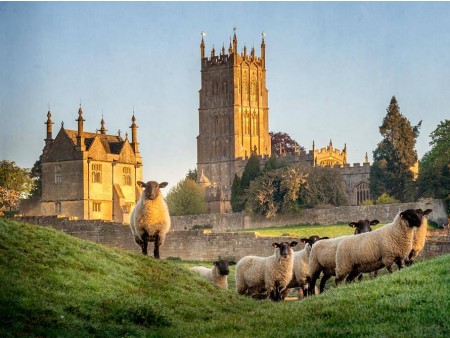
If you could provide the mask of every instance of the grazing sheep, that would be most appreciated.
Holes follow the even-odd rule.
[[[229,262],[226,260],[220,260],[213,263],[212,269],[201,266],[190,267],[190,270],[201,275],[201,276],[205,277],[220,288],[224,289],[228,289]]]
[[[312,247],[309,260],[309,274],[311,281],[309,291],[311,295],[314,292],[317,279],[319,278],[321,272],[323,272],[319,287],[320,293],[324,292],[325,285],[328,280],[335,275],[336,261],[336,250],[339,243],[344,239],[348,237],[354,237],[351,235],[323,240],[317,243]],[[360,220],[357,222],[352,222],[348,225],[355,228],[355,234],[359,234],[368,231],[372,231],[370,225],[378,224],[379,220],[373,220],[371,221],[367,220]]]
[[[319,240],[328,239],[328,237],[320,237],[315,235],[308,238],[301,238],[300,241],[305,243],[305,247],[301,250],[294,253],[294,260],[293,277],[291,281],[288,285],[286,289],[282,298],[284,299],[286,295],[290,292],[292,288],[296,288],[299,300],[307,296],[310,281],[309,270],[309,257],[311,250],[312,246]]]
[[[414,234],[414,228],[421,225],[421,217],[422,213],[412,209],[408,209],[398,214],[395,218],[393,222],[371,232],[367,232],[356,236],[349,236],[340,241],[336,251],[336,285],[340,284],[346,276],[349,283],[362,272],[371,272],[379,269],[385,266],[389,272],[392,272],[392,266],[394,261],[400,269],[408,255],[411,251]]]
[[[248,295],[257,298],[264,299],[269,297],[275,301],[282,300],[282,294],[286,287],[292,279],[293,272],[294,254],[293,247],[299,243],[295,241],[290,242],[274,243],[271,246],[276,249],[274,255],[268,257],[248,256],[241,258],[237,264],[235,277],[236,283],[236,290],[241,295]]]
[[[410,266],[414,263],[413,259],[417,257],[420,252],[421,252],[425,245],[428,224],[427,215],[432,212],[432,209],[426,209],[422,214],[422,222],[421,226],[415,229],[414,237],[411,251],[408,256],[405,262],[406,266]],[[421,209],[417,209],[418,212]]]
[[[167,205],[159,189],[166,187],[168,183],[166,182],[159,183],[154,181],[150,181],[146,183],[138,180],[137,184],[144,189],[140,199],[133,210],[130,219],[130,227],[136,242],[142,249],[142,253],[147,256],[148,242],[150,241],[155,243],[154,250],[154,258],[160,258],[159,251],[159,247],[164,244],[165,237],[171,226],[169,213]]]

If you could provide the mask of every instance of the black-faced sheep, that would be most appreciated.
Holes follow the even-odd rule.
[[[342,240],[348,237],[354,237],[352,235],[326,239],[318,242],[312,247],[309,260],[309,275],[311,279],[310,288],[310,294],[314,292],[317,279],[319,278],[321,272],[323,272],[319,287],[320,293],[324,292],[325,284],[330,278],[335,275],[336,261],[336,251],[339,244]],[[373,220],[371,221],[367,220],[360,220],[357,222],[352,222],[348,224],[352,227],[355,227],[355,234],[358,234],[372,230],[370,226],[372,224],[378,224],[379,220]]]
[[[367,232],[356,236],[349,236],[340,241],[336,251],[336,284],[340,284],[347,276],[347,282],[350,282],[361,273],[375,271],[385,266],[389,272],[392,272],[392,266],[395,262],[399,268],[402,268],[405,260],[411,251],[414,234],[414,228],[420,226],[422,221],[420,213],[413,209],[408,209],[398,214],[395,218],[393,222],[371,232]]]
[[[270,297],[273,301],[278,301],[282,300],[282,294],[291,280],[293,274],[294,252],[292,248],[299,243],[295,241],[290,242],[274,243],[272,245],[275,250],[274,255],[268,257],[250,256],[246,256],[240,259],[237,264],[235,277],[236,283],[236,289],[239,294],[244,295],[248,295],[257,298],[264,299]]]
[[[167,205],[159,189],[166,187],[168,183],[166,182],[159,183],[154,181],[150,181],[146,183],[138,180],[137,184],[144,189],[140,199],[133,210],[130,219],[130,227],[136,242],[141,248],[144,255],[148,255],[148,242],[154,242],[154,258],[160,258],[159,247],[163,245],[167,234],[171,226],[169,212]]]
[[[413,259],[414,260],[422,250],[424,248],[426,240],[428,224],[427,215],[432,212],[432,209],[427,209],[422,212],[422,222],[421,226],[415,229],[414,237],[411,251],[408,256],[405,262],[406,266],[410,266],[414,263]],[[419,209],[416,210],[420,213]]]
[[[201,276],[205,277],[220,288],[225,289],[229,288],[228,287],[229,263],[227,260],[220,260],[213,263],[213,267],[211,268],[200,266],[191,267],[190,270],[201,275]]]
[[[301,238],[300,241],[305,244],[305,247],[301,250],[294,253],[294,258],[293,277],[291,281],[288,285],[286,289],[282,298],[284,299],[285,297],[291,290],[293,288],[297,289],[297,296],[299,300],[307,296],[310,281],[309,270],[309,258],[312,246],[319,240],[328,239],[328,237],[320,237],[315,235],[308,238]],[[316,293],[315,291],[311,291],[311,293]]]

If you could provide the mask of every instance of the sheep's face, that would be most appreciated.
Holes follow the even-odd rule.
[[[355,228],[355,230],[354,234],[359,234],[372,231],[371,225],[375,225],[379,223],[380,223],[377,219],[370,221],[367,219],[363,220],[359,220],[358,222],[352,222],[348,225]]]
[[[290,242],[273,243],[272,246],[273,247],[278,251],[280,256],[284,258],[286,258],[293,253],[291,248],[297,245],[299,243],[295,241],[291,241],[293,242],[288,243]]]
[[[169,184],[166,182],[159,183],[155,181],[148,181],[147,183],[141,182],[143,181],[138,181],[137,183],[140,187],[144,189],[144,193],[145,199],[152,200],[153,200],[158,197],[158,196],[160,192],[160,188],[164,188]]]
[[[412,209],[408,209],[400,213],[401,218],[406,221],[408,227],[420,227],[422,220],[423,213],[419,212],[417,212],[417,210]]]
[[[224,276],[229,275],[229,265],[228,261],[224,260],[221,260],[214,262],[214,265],[218,271],[220,275]]]
[[[320,240],[324,239],[328,239],[330,237],[322,237],[322,238],[316,235],[314,235],[307,238],[301,238],[300,241],[311,247],[312,247],[313,244]]]

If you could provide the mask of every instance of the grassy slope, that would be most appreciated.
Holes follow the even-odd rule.
[[[450,336],[450,255],[417,264],[413,267],[371,280],[333,289],[321,295],[298,302],[273,303],[269,301],[256,301],[237,295],[234,290],[219,290],[190,272],[177,261],[159,261],[138,255],[111,249],[71,237],[51,229],[27,225],[0,219],[0,336],[55,336],[63,337],[102,336],[106,337],[131,336],[245,337],[314,336],[332,335],[337,336]]]

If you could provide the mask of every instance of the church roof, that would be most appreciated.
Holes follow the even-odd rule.
[[[121,151],[125,142],[120,136],[114,135],[103,134],[87,132],[84,132],[84,140],[87,151],[89,149],[96,137],[98,137],[102,143],[105,148],[106,152],[112,154],[120,154]],[[75,146],[77,143],[78,131],[65,129],[65,131]]]

